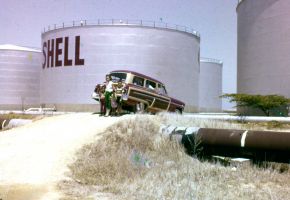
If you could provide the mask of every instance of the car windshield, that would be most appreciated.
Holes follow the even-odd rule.
[[[119,73],[115,72],[117,73],[112,73],[110,74],[113,82],[124,82],[126,80],[127,74],[125,73]]]

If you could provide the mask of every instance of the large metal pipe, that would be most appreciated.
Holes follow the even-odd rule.
[[[4,129],[9,123],[10,120],[6,119],[0,119],[0,130]]]
[[[25,119],[0,119],[0,130],[7,129],[9,129],[25,125],[33,122],[31,121],[33,120]]]
[[[255,160],[284,162],[289,163],[290,159],[290,132],[263,131],[245,130],[220,129],[189,127],[188,128],[184,127],[162,126],[160,132],[174,138],[179,138],[178,141],[182,143],[189,154],[194,154],[199,153],[203,156],[216,155],[234,157],[241,157],[250,158]]]

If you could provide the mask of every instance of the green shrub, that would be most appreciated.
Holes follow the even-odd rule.
[[[283,96],[277,95],[260,95],[240,94],[225,94],[220,97],[230,99],[230,102],[236,102],[238,108],[241,107],[247,107],[261,110],[266,116],[270,116],[271,112],[274,112],[276,116],[277,115],[288,115],[287,107],[290,102],[290,99],[287,98]]]

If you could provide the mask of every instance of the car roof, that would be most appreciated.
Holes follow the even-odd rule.
[[[156,79],[140,73],[134,71],[126,70],[115,70],[110,72],[111,73],[118,73],[118,72],[122,73],[122,72],[126,73],[130,73],[137,76],[142,77],[146,79],[148,79],[158,83],[162,85],[164,85],[162,82]]]

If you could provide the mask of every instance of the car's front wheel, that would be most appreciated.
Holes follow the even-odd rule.
[[[137,103],[136,106],[136,113],[140,113],[138,114],[142,113],[145,113],[146,111],[146,105],[143,103]]]

